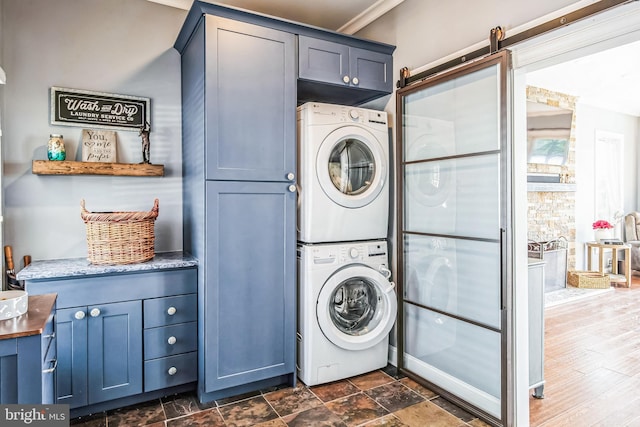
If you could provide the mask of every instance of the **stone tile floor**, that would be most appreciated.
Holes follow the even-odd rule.
[[[296,387],[265,390],[217,401],[204,405],[198,403],[195,392],[176,395],[90,416],[73,419],[70,425],[93,427],[135,426],[168,427],[198,426],[207,427],[313,427],[398,426],[421,427],[431,426],[444,427],[483,427],[488,425],[475,417],[407,377],[397,374],[393,365],[383,369],[359,376],[327,384],[309,387],[299,382]]]

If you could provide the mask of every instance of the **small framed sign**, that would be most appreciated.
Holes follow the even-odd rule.
[[[127,95],[114,94],[56,87],[51,87],[51,125],[82,126],[130,131],[137,131],[144,126],[146,122],[150,122],[150,99],[146,98]]]
[[[91,129],[83,129],[82,134],[82,161],[87,162],[105,162],[112,163],[116,162],[116,132],[112,131]]]

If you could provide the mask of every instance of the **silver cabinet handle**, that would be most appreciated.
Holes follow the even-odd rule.
[[[359,83],[359,79],[356,77],[355,76],[352,80],[352,82],[354,85],[358,85]]]
[[[167,341],[169,345],[174,345],[177,341],[176,337],[174,336],[170,336]]]
[[[286,176],[286,177],[289,181],[293,181],[295,178],[295,174],[291,172],[289,172]]]
[[[42,338],[45,339],[51,339],[55,338],[55,332],[54,332],[51,334],[43,335]]]
[[[85,312],[83,311],[77,311],[74,316],[76,318],[74,319],[80,320],[84,319],[85,315]]]
[[[168,369],[167,373],[172,376],[176,374],[177,372],[177,368],[172,366]]]
[[[349,83],[350,81],[350,80],[349,76],[345,76],[347,75],[343,76],[343,82],[345,83]]]
[[[178,310],[174,307],[172,306],[168,308],[167,313],[167,314],[171,316],[175,314],[177,311]]]
[[[292,186],[291,184],[288,188],[289,191],[293,193],[294,192],[296,192],[296,186],[292,184]]]
[[[99,308],[93,308],[90,312],[90,316],[96,318],[94,317],[98,317],[101,313]]]
[[[42,370],[43,375],[44,374],[48,373],[52,373],[56,370],[57,366],[57,359],[54,359],[49,363],[53,362],[53,366],[50,368]]]

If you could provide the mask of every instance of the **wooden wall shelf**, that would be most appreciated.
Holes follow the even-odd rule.
[[[55,161],[41,160],[32,160],[32,173],[40,175],[98,175],[121,176],[142,176],[155,177],[164,175],[164,165],[146,164],[108,163],[100,162]]]

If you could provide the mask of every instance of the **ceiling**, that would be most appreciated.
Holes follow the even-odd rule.
[[[281,18],[348,34],[352,34],[370,23],[405,0],[267,0],[204,0],[213,3],[217,3],[248,10]],[[148,0],[153,2],[186,10],[190,8],[193,0]]]
[[[640,42],[634,42],[533,72],[527,74],[527,84],[538,87],[579,97],[580,103],[635,116],[640,116],[640,54]]]

